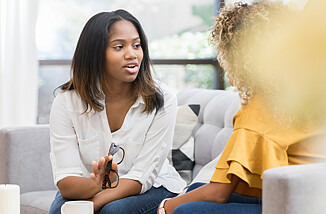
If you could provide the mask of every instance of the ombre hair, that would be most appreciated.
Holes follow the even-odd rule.
[[[150,113],[155,110],[157,112],[163,107],[164,103],[163,93],[161,91],[154,83],[151,72],[151,62],[149,57],[148,42],[142,27],[138,20],[128,12],[122,9],[110,12],[102,12],[95,15],[86,23],[79,38],[74,54],[71,65],[72,79],[57,88],[63,91],[75,90],[76,92],[86,104],[85,112],[89,110],[87,109],[94,110],[98,112],[104,110],[104,106],[100,101],[106,97],[103,92],[106,54],[106,50],[108,42],[109,34],[111,28],[116,22],[125,20],[128,21],[134,25],[139,35],[143,52],[143,57],[138,75],[133,82],[136,96],[140,96],[144,99],[145,105],[144,112]]]

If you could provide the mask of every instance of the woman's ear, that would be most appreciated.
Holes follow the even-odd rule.
[[[219,64],[222,69],[225,70],[225,66],[224,62],[220,62]]]

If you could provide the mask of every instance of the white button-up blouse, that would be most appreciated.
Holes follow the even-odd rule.
[[[102,112],[89,111],[85,113],[85,104],[73,90],[58,94],[53,102],[50,115],[50,137],[51,151],[50,156],[55,184],[62,179],[68,176],[83,176],[88,177],[92,170],[91,162],[94,161],[98,162],[100,158],[107,155],[110,144],[113,142],[122,147],[125,151],[125,156],[123,161],[118,166],[120,178],[125,178],[139,181],[142,185],[141,193],[147,192],[152,186],[156,187],[163,186],[170,191],[176,193],[182,192],[186,185],[185,181],[181,178],[174,168],[168,163],[167,156],[172,145],[177,108],[177,103],[176,96],[163,84],[159,84],[164,96],[164,107],[155,115],[156,110],[149,114],[143,111],[145,103],[140,96],[129,110],[125,117],[122,127],[113,133],[110,131],[105,108]],[[118,161],[123,153],[117,152],[112,159]]]

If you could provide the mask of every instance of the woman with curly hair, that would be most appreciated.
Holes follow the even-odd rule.
[[[234,130],[220,158],[209,184],[198,183],[192,184],[188,189],[187,193],[171,199],[166,199],[161,202],[158,210],[159,214],[205,213],[214,214],[249,214],[262,213],[262,177],[265,170],[276,167],[297,164],[303,164],[324,161],[326,156],[318,151],[317,147],[312,146],[315,142],[318,133],[314,130],[298,128],[284,123],[279,120],[273,105],[269,105],[265,98],[271,91],[276,89],[265,88],[263,83],[267,78],[256,71],[257,52],[263,53],[266,39],[273,37],[273,33],[283,31],[284,17],[289,18],[290,11],[280,3],[270,3],[266,1],[251,4],[237,3],[230,7],[223,8],[217,18],[211,34],[211,41],[218,53],[218,60],[228,76],[230,84],[238,89],[242,102],[242,106],[233,119]],[[274,81],[271,74],[270,81]]]

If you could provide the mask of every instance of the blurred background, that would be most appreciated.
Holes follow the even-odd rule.
[[[53,92],[56,87],[70,79],[70,62],[80,33],[87,20],[98,12],[115,10],[121,8],[128,10],[141,22],[149,41],[150,56],[153,62],[153,68],[155,77],[170,86],[176,93],[185,88],[195,87],[199,88],[220,89],[232,90],[216,60],[216,54],[208,42],[210,28],[213,24],[219,9],[226,4],[230,4],[237,1],[231,0],[143,0],[99,0],[95,1],[81,0],[0,0],[0,50],[0,126],[39,124],[48,123],[50,109],[54,97]],[[302,9],[305,4],[306,0],[283,0],[284,3],[296,10]],[[254,2],[249,0],[244,2]]]

